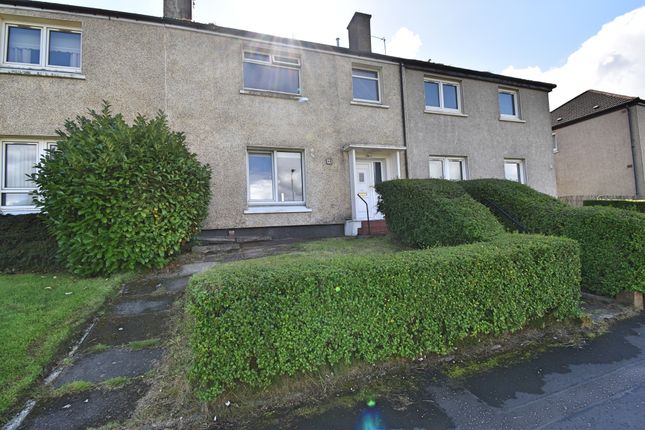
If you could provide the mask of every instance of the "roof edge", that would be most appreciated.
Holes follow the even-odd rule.
[[[399,63],[411,68],[432,73],[441,73],[453,76],[470,78],[509,85],[545,91],[549,92],[555,88],[556,84],[535,81],[497,74],[490,72],[468,69],[447,65],[374,53],[356,52],[343,47],[282,37],[261,33],[208,24],[163,17],[89,7],[37,1],[19,0],[0,0],[0,5],[43,10],[101,16],[176,26],[193,29],[250,38],[269,43],[276,43],[319,50],[380,60]]]
[[[626,108],[636,105],[645,105],[645,101],[637,97],[635,99],[627,101],[618,105],[612,107],[608,109],[603,110],[599,112],[594,112],[585,116],[568,121],[560,124],[552,125],[551,129],[555,130],[571,125],[591,119],[620,110]]]

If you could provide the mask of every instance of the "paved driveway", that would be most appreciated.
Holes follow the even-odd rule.
[[[414,401],[405,408],[376,399],[376,406],[353,409],[335,409],[323,415],[299,422],[294,428],[316,430],[352,429],[363,430],[399,429],[578,429],[582,428],[603,429],[645,429],[645,314],[636,318],[617,323],[609,333],[594,339],[582,347],[558,348],[542,353],[531,360],[462,379],[451,379],[443,375],[431,374],[423,375],[417,391],[408,395]]]

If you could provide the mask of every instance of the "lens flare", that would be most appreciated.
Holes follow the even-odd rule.
[[[387,430],[384,422],[378,410],[370,406],[369,408],[362,411],[359,419],[355,427],[355,430]],[[375,406],[376,402],[374,400],[370,400],[367,404],[371,403]]]

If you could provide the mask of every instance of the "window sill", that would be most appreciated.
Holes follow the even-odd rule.
[[[362,106],[372,107],[385,109],[389,109],[391,107],[388,105],[382,105],[384,104],[373,102],[375,103],[356,101],[351,101],[350,103],[351,105]]]
[[[313,210],[304,206],[251,206],[245,210],[244,209],[244,214],[264,214],[287,213],[309,213]]]
[[[526,123],[526,121],[518,118],[508,117],[501,117],[500,115],[499,120],[502,121],[507,122],[522,123]]]
[[[454,112],[438,110],[425,109],[424,113],[429,114],[448,115],[446,116],[464,117],[462,118],[468,117],[468,115],[460,112]]]
[[[40,213],[40,209],[36,207],[20,206],[4,206],[0,208],[0,214],[5,215],[18,215],[27,214]]]
[[[268,91],[252,90],[240,89],[240,94],[246,95],[250,95],[267,97],[285,99],[295,100],[299,100],[305,96],[300,95],[281,93],[274,92]]]
[[[27,69],[8,67],[0,67],[0,74],[11,74],[22,75],[37,76],[54,77],[63,78],[78,79],[82,80],[86,79],[85,75],[75,72],[66,72],[50,70],[45,70]]]

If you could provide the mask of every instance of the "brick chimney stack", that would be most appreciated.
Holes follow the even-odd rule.
[[[192,16],[193,0],[164,0],[164,4],[163,13],[164,18],[169,18],[181,20],[192,21]]]
[[[355,12],[347,28],[349,37],[349,49],[355,51],[371,52],[371,29],[370,25],[371,15],[359,12]]]

